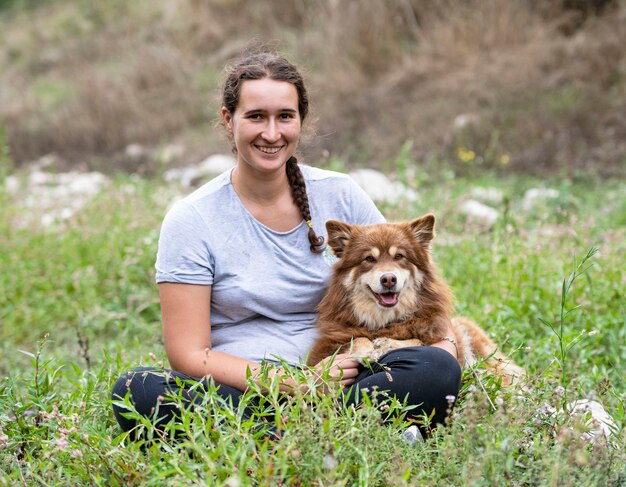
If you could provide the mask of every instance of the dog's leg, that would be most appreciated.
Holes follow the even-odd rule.
[[[496,344],[492,341],[481,327],[469,319],[462,317],[455,317],[452,321],[456,331],[463,337],[462,342],[462,350],[463,356],[467,365],[471,365],[475,362],[474,355],[487,359],[485,363],[489,366],[494,373],[502,377],[502,385],[507,387],[519,381],[525,374],[525,370],[516,364],[508,357],[497,350]]]
[[[487,360],[487,364],[493,367],[495,371],[495,373],[502,377],[502,384],[505,388],[515,384],[525,376],[525,370],[516,364],[508,357],[496,351],[491,358]]]
[[[372,360],[377,361],[384,355],[390,351],[401,348],[418,346],[422,346],[424,344],[418,339],[399,340],[388,338],[383,338],[376,338],[372,343],[373,345],[373,350],[369,357]]]
[[[359,337],[352,340],[349,350],[350,358],[353,358],[364,364],[364,360],[371,360],[371,356],[374,350],[374,347],[372,341],[365,337]]]

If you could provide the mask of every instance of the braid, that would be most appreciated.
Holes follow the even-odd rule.
[[[323,251],[322,247],[324,244],[324,237],[317,235],[312,227],[309,203],[304,178],[297,162],[296,158],[292,156],[287,162],[286,167],[286,171],[289,183],[292,191],[293,199],[300,210],[303,218],[307,223],[308,227],[308,237],[310,244],[310,250],[314,253],[320,253]]]

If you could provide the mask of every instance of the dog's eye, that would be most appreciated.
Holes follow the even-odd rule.
[[[368,256],[363,259],[367,262],[372,263],[376,262],[376,259],[372,256]]]
[[[404,255],[400,253],[396,253],[394,257],[395,260],[400,260],[404,258]]]

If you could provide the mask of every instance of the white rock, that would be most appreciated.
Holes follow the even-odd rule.
[[[522,207],[524,211],[529,211],[535,207],[539,203],[544,202],[548,200],[558,198],[560,194],[558,190],[551,188],[531,188],[525,192],[522,203]]]
[[[41,215],[41,225],[44,227],[49,227],[55,222],[56,218],[52,214],[48,213]]]
[[[170,182],[179,182],[181,185],[186,187],[190,185],[192,180],[196,177],[197,173],[197,168],[193,167],[186,167],[184,168],[174,168],[166,170],[163,175],[165,181]]]
[[[132,159],[139,159],[143,157],[148,156],[150,151],[145,147],[140,144],[129,144],[125,149],[126,156]]]
[[[234,166],[236,164],[236,160],[233,156],[220,154],[216,154],[208,157],[199,164],[199,167],[203,175],[218,175]]]
[[[453,122],[453,126],[455,130],[460,131],[471,125],[475,124],[479,121],[479,117],[475,114],[460,114],[456,116]]]
[[[5,185],[6,191],[12,194],[17,192],[19,190],[20,184],[19,179],[15,176],[12,175],[7,177],[5,181]]]
[[[57,164],[58,160],[57,156],[53,154],[48,154],[41,157],[35,161],[30,164],[30,169],[38,171]]]
[[[459,209],[462,214],[466,215],[468,219],[486,226],[492,226],[497,221],[499,214],[497,210],[478,201],[474,200],[466,200],[460,205]]]
[[[178,181],[183,187],[190,187],[194,180],[214,177],[229,169],[235,165],[236,161],[232,156],[222,155],[212,155],[207,158],[195,166],[189,166],[181,168],[173,168],[164,172],[164,179],[169,182],[173,182]]]
[[[28,174],[27,184],[21,204],[31,211],[33,218],[38,219],[43,227],[51,227],[57,222],[71,218],[78,211],[94,196],[98,194],[109,181],[108,177],[98,172],[83,173],[75,171],[63,173],[53,173],[45,172],[35,169]]]
[[[392,181],[385,175],[379,171],[372,169],[363,168],[352,171],[348,175],[376,202],[381,202],[393,204],[397,203],[401,200],[415,201],[419,198],[417,194],[413,189],[408,188],[398,181]]]
[[[70,218],[74,215],[74,210],[69,207],[65,207],[67,208],[62,208],[59,213],[59,218],[65,220],[66,220]]]
[[[41,186],[56,182],[53,174],[45,172],[39,170],[35,170],[30,173],[28,179],[28,185]]]
[[[586,400],[577,400],[569,403],[567,407],[571,414],[585,419],[585,425],[590,429],[582,435],[582,438],[594,444],[600,441],[604,441],[608,442],[613,431],[617,431],[617,427],[613,419],[599,402],[585,399]]]
[[[472,198],[484,203],[499,204],[503,201],[504,197],[503,193],[500,189],[493,187],[473,187],[470,192],[470,195]]]
[[[93,195],[97,194],[108,181],[108,178],[99,172],[90,172],[88,173],[74,173],[74,174],[71,180],[65,183],[70,193],[79,194],[84,194]]]
[[[162,162],[167,164],[176,159],[180,158],[184,153],[184,147],[179,144],[168,144],[162,148],[159,152],[159,158]]]

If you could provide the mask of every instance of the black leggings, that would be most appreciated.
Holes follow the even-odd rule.
[[[407,418],[417,419],[425,415],[429,416],[434,412],[431,422],[435,424],[443,423],[460,389],[461,371],[459,364],[449,353],[436,347],[423,346],[402,348],[390,352],[381,357],[380,362],[385,365],[372,364],[361,371],[353,384],[344,393],[346,405],[359,405],[361,394],[366,393],[372,398],[375,391],[395,397],[408,406],[418,406],[408,411]],[[116,382],[112,391],[113,401],[121,400],[130,390],[130,399],[138,413],[151,419],[158,403],[158,424],[164,424],[170,421],[178,410],[177,406],[161,399],[167,396],[180,394],[189,403],[200,403],[208,386],[206,379],[196,379],[174,371],[143,367],[124,373]],[[238,407],[242,394],[240,390],[224,385],[218,385],[217,392],[225,400],[231,402],[234,408]],[[114,404],[113,409],[116,418],[123,431],[129,431],[136,426],[136,421],[121,416],[125,410]],[[193,387],[194,383],[202,387]],[[425,433],[424,427],[419,428]]]

